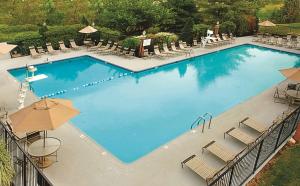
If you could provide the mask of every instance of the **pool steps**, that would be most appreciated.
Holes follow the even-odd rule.
[[[211,127],[212,114],[211,114],[207,112],[208,113],[206,113],[201,116],[200,116],[191,124],[190,129],[193,131],[195,131],[195,128],[199,126],[202,121],[202,133],[204,133],[206,121],[209,121],[208,125],[208,129],[212,128]]]

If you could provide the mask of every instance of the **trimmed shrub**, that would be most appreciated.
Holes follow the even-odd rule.
[[[234,23],[230,21],[225,21],[227,22],[223,22],[220,26],[220,29],[222,33],[232,33],[236,30],[236,26],[235,23]]]
[[[98,32],[94,34],[97,35],[98,33],[98,37],[102,39],[107,40],[117,41],[122,37],[121,32],[119,32],[119,31],[104,27],[97,27],[95,28],[99,31]]]
[[[160,30],[160,28],[158,27],[151,27],[147,29],[146,32],[150,34],[157,34]]]
[[[129,37],[127,38],[121,42],[123,47],[131,48],[136,49],[140,44],[140,39],[133,37]]]
[[[209,25],[203,24],[197,24],[193,25],[193,35],[198,41],[201,37],[202,36],[206,36],[207,32],[207,31],[210,27]]]
[[[23,25],[15,25],[13,26],[9,25],[5,25],[1,24],[0,27],[0,33],[6,33],[8,34],[14,32],[23,32],[34,31],[38,31],[38,26],[36,25],[27,24]]]
[[[152,43],[156,45],[156,44],[161,45],[164,43],[170,44],[172,42],[176,42],[178,40],[178,36],[176,34],[167,32],[160,32],[154,35],[155,34],[148,34],[147,37],[148,38],[152,39]]]
[[[46,31],[44,37],[45,37],[47,42],[51,42],[53,47],[58,50],[59,46],[58,42],[60,41],[64,41],[66,45],[69,45],[69,41],[70,39],[74,39],[77,44],[81,45],[83,42],[84,34],[77,32],[85,26],[79,24],[75,25],[71,25],[59,26],[54,26],[48,27],[48,31]]]
[[[41,46],[45,45],[45,41],[43,40],[41,35],[37,32],[20,32],[22,33],[17,33],[12,40],[9,41],[9,43],[18,45],[19,48],[21,53],[24,54],[29,54],[28,46]]]

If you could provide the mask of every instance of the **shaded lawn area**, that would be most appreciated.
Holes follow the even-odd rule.
[[[280,152],[280,155],[275,158],[275,161],[271,162],[269,169],[264,172],[259,176],[258,183],[259,186],[300,186],[300,145],[299,143],[293,146],[289,146],[284,150]]]

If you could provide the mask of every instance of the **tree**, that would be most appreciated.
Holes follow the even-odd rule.
[[[181,35],[181,39],[185,41],[189,44],[192,44],[193,40],[193,27],[194,23],[192,18],[188,18],[188,19],[185,24],[182,30]]]
[[[282,21],[286,23],[291,23],[300,21],[300,1],[298,0],[285,0],[284,3],[284,5],[281,10],[282,14]]]
[[[197,6],[195,0],[169,0],[165,2],[164,5],[166,7],[172,11],[175,19],[175,23],[173,23],[170,25],[168,25],[168,30],[172,32],[179,33],[182,29],[186,23],[186,21],[190,19],[191,18],[193,22],[199,22],[200,17],[201,15],[199,14]]]
[[[64,14],[56,9],[55,5],[53,1],[54,0],[45,0],[44,4],[43,5],[44,10],[46,15],[46,19],[45,22],[49,25],[59,25],[63,23],[64,19]]]
[[[99,20],[101,20],[101,24],[107,27],[119,30],[126,34],[135,34],[140,33],[144,30],[152,26],[168,24],[169,21],[172,21],[172,15],[169,10],[162,6],[160,2],[156,2],[152,0],[123,0],[119,1],[103,0],[103,10],[100,14]]]

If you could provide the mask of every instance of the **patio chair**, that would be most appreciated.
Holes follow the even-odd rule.
[[[225,40],[224,40],[218,35],[216,35],[217,41],[221,43],[222,44],[229,44],[229,42]]]
[[[71,48],[75,50],[79,50],[80,48],[81,47],[77,45],[74,40],[70,40],[70,44]]]
[[[59,44],[60,49],[62,52],[66,52],[70,51],[70,49],[65,47],[65,45],[63,41],[60,41]]]
[[[163,52],[161,52],[166,54],[173,55],[178,55],[178,53],[173,51],[170,51],[167,45],[168,44],[163,44]]]
[[[36,58],[41,56],[41,55],[39,52],[38,54],[34,46],[30,46],[29,48],[30,52],[32,58]]]
[[[40,46],[38,47],[37,48],[37,52],[41,54],[44,54],[45,52],[45,50]]]
[[[50,44],[52,43],[47,43],[46,46],[48,53],[52,55],[57,54],[58,51],[53,49],[52,45]]]
[[[114,43],[111,48],[110,48],[106,50],[102,50],[98,52],[105,55],[114,53],[118,45],[117,43]]]
[[[273,96],[275,104],[276,103],[287,103],[288,101],[288,100],[285,90],[280,90],[277,86],[276,88]]]
[[[200,46],[201,48],[201,44],[199,43],[198,42],[195,38],[193,41],[193,47],[199,48]]]
[[[123,50],[121,45],[118,45],[115,51],[112,51],[112,54],[119,55],[124,55],[122,54]]]
[[[264,133],[268,128],[263,124],[249,117],[246,117],[240,121],[239,124],[239,128],[241,125],[242,124],[250,128],[251,128],[260,133]]]
[[[103,40],[100,40],[96,46],[89,47],[88,50],[89,51],[95,51],[103,45]]]
[[[160,52],[159,48],[156,44],[156,46],[154,46],[154,56],[156,56],[160,58],[168,57],[168,55]]]
[[[106,45],[97,49],[97,52],[99,52],[107,50],[111,47],[112,41],[108,41]]]
[[[25,147],[25,143],[27,144],[32,142],[36,140],[41,138],[41,132],[39,131],[32,132],[26,133],[14,132],[9,121],[6,121],[5,124],[7,128],[13,135],[16,141],[21,142],[25,141],[24,145]]]
[[[231,43],[231,39],[229,38],[228,38],[227,34],[223,33],[220,35],[222,35],[222,39],[230,44]]]
[[[189,51],[190,49],[191,48],[187,46],[186,42],[180,41],[179,42],[179,48],[182,50]]]
[[[127,53],[125,53],[125,57],[132,58],[136,55],[135,54],[136,50],[134,49],[129,49],[131,50]]]
[[[277,40],[277,41],[276,45],[279,46],[283,46],[283,38],[279,37]]]
[[[208,182],[218,171],[219,170],[215,169],[208,165],[202,160],[197,156],[195,155],[193,155],[181,162],[182,169],[184,166],[184,165],[186,166],[196,173],[201,177]]]
[[[285,46],[289,48],[293,48],[293,44],[291,40],[287,40],[286,45]]]
[[[210,152],[214,155],[219,158],[226,163],[234,159],[237,154],[232,153],[230,150],[222,146],[214,141],[212,141],[210,142],[202,148],[202,153],[206,150]]]
[[[0,107],[0,119],[7,119],[8,116],[8,112],[5,107]]]
[[[271,36],[269,40],[268,39],[267,44],[272,45],[275,43],[275,37],[273,36]]]
[[[172,51],[180,53],[186,53],[186,51],[184,50],[178,50],[176,47],[175,43],[173,42],[172,41],[171,46]]]
[[[224,140],[226,135],[226,134],[232,137],[248,146],[254,142],[256,140],[253,137],[242,131],[241,130],[234,127],[232,127],[232,128],[225,132],[224,135]]]
[[[297,42],[296,47],[295,45],[295,49],[300,50],[300,42]]]
[[[235,42],[236,40],[236,39],[231,32],[229,35],[229,37],[231,41],[231,42]]]

